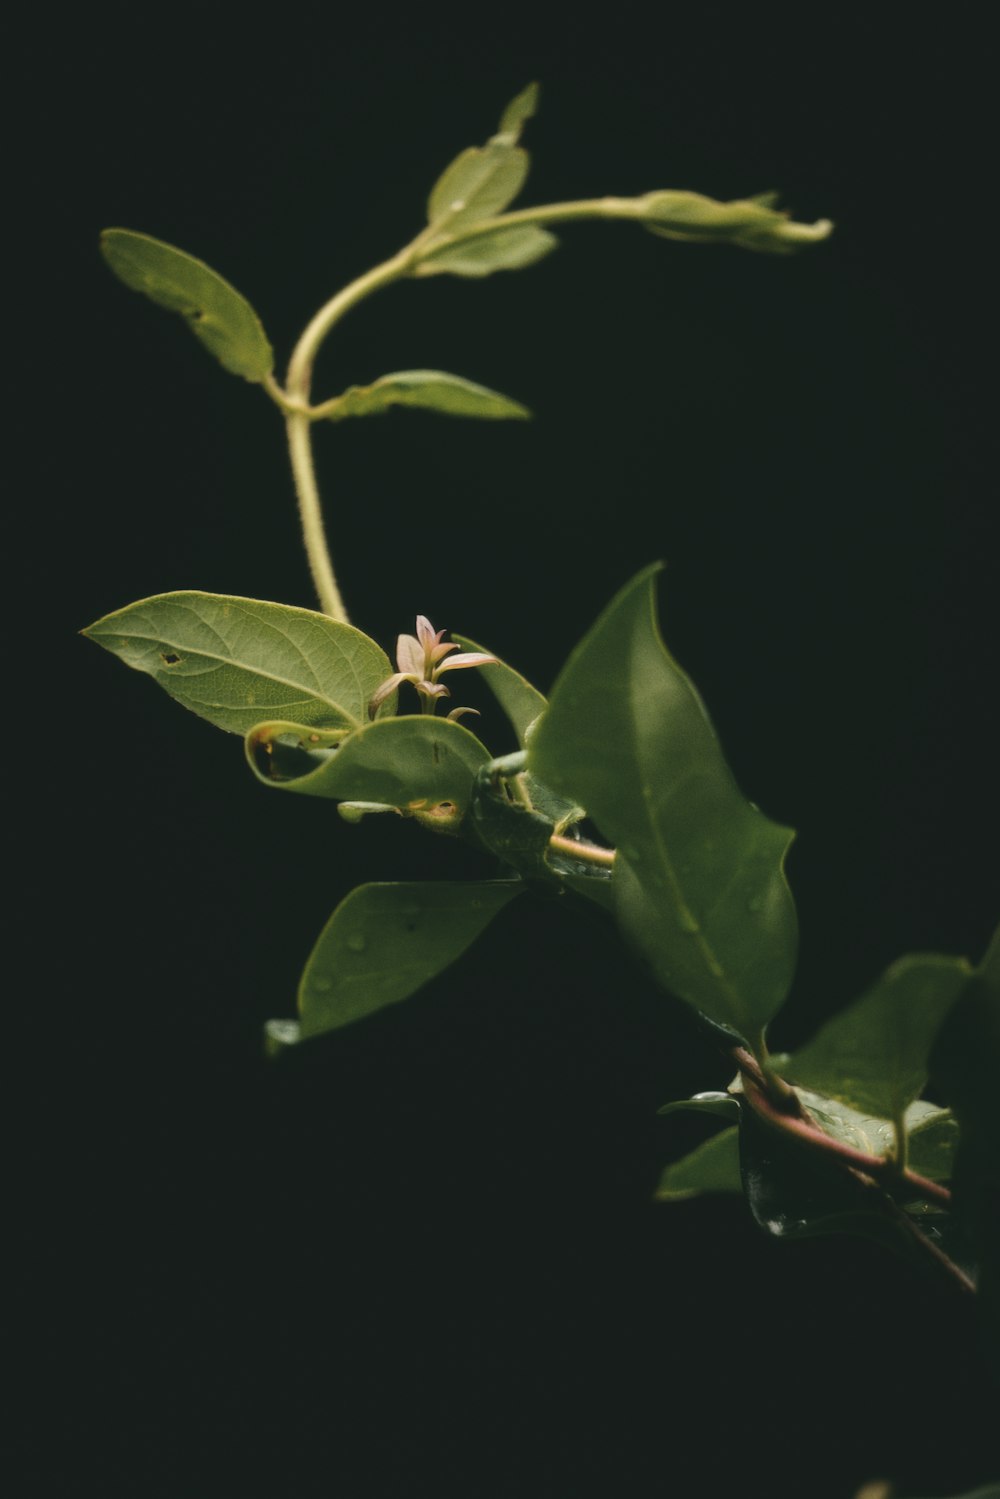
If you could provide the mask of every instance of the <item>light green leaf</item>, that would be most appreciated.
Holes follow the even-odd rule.
[[[524,885],[515,881],[370,884],[354,889],[332,914],[305,967],[299,991],[302,1039],[311,1038],[343,1026],[409,997],[455,961]]]
[[[82,632],[135,669],[147,673],[177,701],[225,731],[244,734],[263,719],[281,714],[309,727],[354,728],[367,720],[367,703],[377,687],[391,675],[391,666],[383,650],[361,631],[313,611],[256,600],[189,591],[164,594],[136,602],[97,621]],[[382,708],[393,711],[391,699]]]
[[[926,1083],[928,1057],[937,1032],[973,972],[965,959],[929,954],[906,955],[891,966],[871,989],[825,1024],[810,1041],[780,1065],[781,1072],[796,1083],[883,1119],[895,1119],[918,1097]]]
[[[676,1202],[710,1192],[741,1193],[743,1189],[740,1170],[738,1128],[733,1126],[712,1137],[687,1155],[664,1170],[655,1194],[656,1201]]]
[[[958,1125],[950,1111],[924,1100],[916,1100],[904,1111],[903,1120],[908,1142],[908,1164],[917,1172],[934,1180],[945,1180],[950,1177],[954,1152],[958,1142]],[[893,1154],[895,1146],[895,1129],[887,1119],[863,1113],[836,1099],[797,1087],[796,1092],[808,1115],[826,1133],[854,1149],[882,1157]]]
[[[114,227],[102,232],[101,250],[112,271],[130,288],[143,293],[159,305],[182,314],[195,335],[227,370],[252,382],[261,382],[273,371],[274,355],[258,316],[243,296],[205,263],[170,245],[150,236]]]
[[[536,778],[584,806],[606,840],[618,846],[613,882],[619,923],[627,939],[642,954],[663,986],[718,1023],[753,1041],[783,1002],[792,978],[797,942],[795,910],[782,867],[793,833],[767,820],[738,790],[696,690],[665,649],[655,624],[654,568],[643,573],[620,593],[571,657],[554,688],[549,708],[528,744],[529,765]]]
[[[312,750],[307,729],[285,722],[258,724],[247,736],[247,758],[259,780],[292,792],[353,802],[379,803],[397,808],[439,831],[454,832],[471,803],[476,774],[491,759],[485,746],[457,721],[417,715],[380,719],[351,733],[337,750]]]
[[[640,222],[653,233],[665,238],[693,242],[727,242],[751,250],[767,253],[788,254],[808,244],[821,241],[829,236],[834,226],[828,219],[810,225],[792,221],[788,211],[775,209],[776,194],[768,192],[747,199],[720,202],[697,193],[682,191],[660,191],[647,194],[638,201]]]
[[[490,688],[514,729],[521,747],[525,745],[527,732],[547,706],[546,698],[518,672],[504,662],[497,660],[495,664],[478,668],[478,673]],[[463,651],[490,655],[495,654],[466,636],[450,632]]]
[[[517,143],[527,121],[537,113],[540,91],[538,82],[531,82],[504,108],[498,128],[498,133],[493,139],[512,145]]]
[[[384,375],[368,386],[351,386],[340,396],[327,417],[334,421],[349,417],[366,416],[382,413],[392,406],[403,406],[427,409],[454,416],[494,419],[527,419],[531,413],[521,404],[490,389],[446,372],[431,370],[411,370]]]
[[[522,189],[529,170],[529,155],[523,148],[500,141],[492,141],[482,148],[469,147],[458,155],[437,181],[428,200],[428,222],[449,232],[460,226],[493,217],[503,211]]]
[[[428,276],[447,273],[472,278],[481,278],[501,270],[518,270],[536,263],[556,248],[559,242],[555,235],[536,226],[516,225],[509,228],[496,229],[455,242],[446,242],[420,259],[414,270],[415,276]]]
[[[660,1115],[667,1115],[677,1112],[697,1112],[710,1114],[732,1120],[738,1118],[740,1107],[738,1100],[728,1093],[712,1091],[694,1095],[688,1098],[673,1101],[660,1107],[656,1112]]]

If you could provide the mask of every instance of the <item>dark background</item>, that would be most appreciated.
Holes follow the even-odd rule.
[[[485,642],[544,687],[616,588],[660,556],[663,631],[704,694],[742,788],[770,815],[801,830],[789,867],[803,922],[799,980],[773,1043],[791,1047],[904,950],[982,953],[996,918],[996,499],[987,477],[984,310],[993,170],[985,36],[955,13],[931,26],[900,6],[853,18],[828,8],[789,24],[761,8],[715,6],[639,21],[617,6],[599,28],[571,12],[559,26],[511,13],[360,17],[306,2],[268,17],[104,6],[59,28],[39,23],[11,49],[24,98],[13,137],[25,325],[14,362],[29,398],[11,439],[32,457],[15,505],[38,528],[14,561],[58,687],[29,680],[33,776],[9,779],[13,815],[30,808],[24,929],[36,978],[17,1002],[15,1179],[25,1178],[29,1273],[14,1298],[28,1325],[23,1494],[142,1493],[143,1499],[447,1495],[508,1499],[732,1493],[846,1499],[866,1477],[893,1476],[901,1494],[951,1494],[995,1474],[994,1399],[965,1309],[861,1243],[775,1245],[756,1235],[739,1203],[650,1204],[660,1166],[702,1138],[698,1121],[656,1118],[660,1102],[727,1081],[725,1065],[632,967],[598,919],[520,901],[449,973],[406,1006],[266,1067],[260,1026],[293,1010],[298,969],[333,905],[360,881],[481,872],[472,855],[396,821],[348,829],[329,806],[266,793],[245,771],[241,749],[75,636],[79,627],[133,599],[183,586],[311,605],[278,416],[257,391],[221,372],[176,321],[122,289],[98,260],[97,232],[108,223],[145,230],[205,258],[255,303],[282,362],[316,306],[415,232],[430,183],[458,150],[491,134],[502,105],[534,76],[543,83],[527,202],[685,186],[723,197],[779,187],[800,218],[837,221],[831,242],[792,260],[667,244],[628,226],[568,226],[560,251],[527,273],[396,286],[348,318],[322,360],[317,395],[408,366],[448,368],[524,400],[533,424],[468,424],[407,413],[318,433],[317,454],[335,551],[352,620],[388,646],[418,611]]]

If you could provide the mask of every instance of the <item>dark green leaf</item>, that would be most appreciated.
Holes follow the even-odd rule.
[[[367,704],[375,690],[392,672],[382,648],[360,631],[319,613],[268,602],[196,592],[174,592],[142,600],[97,621],[82,633],[136,669],[151,675],[178,702],[224,730],[243,734],[266,717],[280,714],[310,728],[354,728],[367,720]],[[392,712],[391,699],[382,708]]]
[[[203,262],[170,245],[140,233],[116,228],[103,231],[100,248],[111,269],[129,288],[143,293],[156,303],[183,316],[198,339],[226,369],[255,383],[264,380],[273,370],[273,352],[256,313],[242,295]]]
[[[494,664],[478,668],[479,674],[490,688],[515,730],[519,745],[525,746],[528,731],[547,706],[545,697],[513,668],[499,660]],[[452,632],[452,637],[464,651],[486,654],[494,654],[468,637]]]
[[[934,955],[905,956],[890,967],[870,990],[845,1010],[832,1017],[809,1042],[783,1063],[780,1070],[794,1082],[883,1119],[896,1118],[919,1096],[927,1081],[929,1052],[941,1024],[968,981],[972,969],[964,959]]]
[[[302,1039],[314,1037],[355,1021],[409,997],[456,960],[523,886],[519,881],[467,883],[441,883],[369,884],[354,890],[336,909],[316,944],[303,973],[299,993]]]
[[[661,1177],[655,1196],[658,1201],[676,1202],[711,1192],[740,1193],[742,1189],[739,1158],[738,1127],[731,1127],[710,1138],[686,1156],[666,1168]]]
[[[476,774],[491,757],[483,744],[457,721],[417,715],[382,719],[352,732],[337,750],[310,750],[308,733],[297,725],[282,722],[257,725],[247,737],[247,758],[259,779],[293,792],[351,802],[381,803],[397,808],[440,831],[454,831],[470,805]]]
[[[793,834],[767,820],[738,790],[696,690],[662,645],[654,618],[654,573],[651,568],[621,592],[569,660],[529,746],[529,763],[537,778],[585,807],[605,838],[618,846],[613,883],[619,922],[627,938],[645,958],[662,984],[714,1021],[753,1040],[782,1003],[791,981],[796,952],[796,919],[782,864]]]
[[[427,276],[447,273],[470,278],[481,278],[502,270],[518,270],[536,263],[557,247],[559,242],[553,234],[536,226],[529,225],[514,226],[477,234],[456,242],[448,242],[425,256],[416,264],[414,275]]]
[[[446,372],[431,370],[410,370],[384,375],[368,386],[351,386],[342,395],[329,413],[328,420],[379,414],[394,406],[421,408],[455,416],[491,419],[527,419],[531,414],[524,406],[497,392]]]

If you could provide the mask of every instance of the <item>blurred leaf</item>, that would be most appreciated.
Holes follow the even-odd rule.
[[[454,831],[471,803],[476,774],[491,759],[484,745],[457,721],[418,715],[380,719],[355,731],[336,750],[310,751],[307,734],[297,725],[282,722],[258,724],[247,737],[247,758],[259,780],[293,792],[351,802],[379,803],[395,807],[442,831]]]
[[[685,1099],[676,1100],[660,1107],[656,1112],[660,1115],[668,1115],[675,1112],[696,1112],[709,1114],[731,1120],[738,1120],[740,1109],[739,1101],[729,1093],[712,1091],[697,1094]]]
[[[333,913],[308,960],[299,988],[302,1039],[312,1038],[355,1021],[409,997],[455,961],[524,885],[516,881],[370,884],[354,889]]]
[[[274,1059],[284,1054],[301,1040],[301,1027],[299,1021],[286,1019],[271,1019],[264,1023],[264,1052],[267,1059]]]
[[[620,593],[570,658],[553,690],[550,705],[529,744],[529,765],[538,779],[585,807],[604,838],[618,846],[613,882],[618,920],[627,939],[642,954],[663,986],[715,1021],[752,1040],[781,1005],[791,981],[796,953],[796,917],[782,866],[793,833],[768,821],[738,790],[695,688],[665,650],[654,621],[654,574],[650,568]]]
[[[538,82],[531,82],[504,108],[498,128],[498,134],[494,139],[501,139],[508,144],[517,144],[526,122],[537,113],[540,91]]]
[[[471,147],[461,152],[445,170],[434,186],[428,201],[428,224],[441,226],[445,232],[494,216],[502,212],[518,194],[523,186],[529,170],[529,154],[519,146],[493,141],[481,148]]]
[[[806,245],[825,240],[834,227],[828,219],[809,225],[792,221],[788,212],[774,207],[778,194],[767,192],[746,199],[722,202],[689,191],[657,191],[642,197],[640,222],[653,233],[665,238],[693,242],[727,242],[748,249],[766,253],[789,254]]]
[[[415,276],[428,276],[447,273],[472,278],[481,278],[502,270],[518,270],[537,263],[557,247],[559,242],[555,235],[536,226],[516,225],[509,228],[496,229],[453,243],[448,243],[421,258],[414,270]]]
[[[319,613],[268,602],[191,591],[169,593],[136,602],[95,622],[82,632],[136,670],[147,673],[177,701],[223,730],[242,734],[269,715],[283,714],[310,728],[331,727],[353,728],[367,721],[367,703],[378,685],[391,674],[390,663],[381,648],[361,631]],[[382,711],[392,710],[391,699]]]
[[[662,1174],[655,1195],[656,1200],[676,1202],[710,1192],[742,1193],[739,1156],[738,1127],[731,1127],[710,1138],[686,1156],[666,1168]]]
[[[116,228],[103,231],[100,248],[110,268],[127,287],[143,293],[159,305],[182,314],[199,341],[231,372],[255,383],[264,380],[273,370],[273,352],[256,313],[239,292],[203,262],[166,243],[140,233]]]
[[[346,418],[379,414],[394,406],[421,408],[455,416],[491,419],[527,419],[531,414],[524,406],[499,393],[449,373],[435,370],[410,370],[384,375],[368,386],[351,386],[339,398],[326,419],[336,421]]]
[[[825,1023],[814,1037],[782,1064],[779,1070],[792,1081],[881,1118],[891,1119],[902,1113],[921,1093],[927,1081],[929,1052],[939,1028],[968,981],[972,969],[964,959],[919,953],[899,959],[864,996]]]
[[[527,732],[547,706],[545,697],[513,668],[498,659],[497,663],[478,668],[479,675],[488,685],[513,726],[520,746],[525,746]],[[468,637],[452,632],[452,637],[464,651],[486,654],[494,654]]]

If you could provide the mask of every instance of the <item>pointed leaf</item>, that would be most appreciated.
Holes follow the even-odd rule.
[[[521,746],[525,745],[527,732],[547,706],[545,697],[513,668],[497,659],[494,664],[481,668],[479,674],[489,687],[509,719]],[[452,637],[464,650],[493,654],[466,636],[452,632]]]
[[[832,1017],[808,1043],[781,1065],[780,1071],[796,1083],[884,1119],[896,1118],[919,1096],[927,1081],[929,1054],[938,1030],[968,981],[972,971],[965,959],[925,954],[905,956],[890,967],[870,990],[845,1010]]]
[[[528,267],[542,259],[558,246],[559,241],[553,234],[536,226],[516,225],[509,228],[496,229],[454,242],[449,242],[425,255],[417,264],[414,271],[415,276],[428,276],[447,273],[470,278],[481,278],[501,270],[516,270]]]
[[[834,227],[828,219],[809,225],[792,221],[788,211],[774,208],[775,193],[763,193],[747,199],[721,202],[697,193],[682,191],[658,191],[639,199],[640,222],[653,233],[665,238],[693,242],[727,242],[751,250],[767,253],[788,254],[807,244],[821,241],[829,236]]]
[[[653,568],[641,574],[619,594],[569,660],[552,693],[551,702],[529,745],[529,764],[538,779],[584,806],[605,839],[618,846],[613,882],[619,924],[664,987],[717,1022],[752,1040],[780,1007],[790,984],[796,955],[797,919],[782,867],[793,833],[767,820],[738,790],[696,690],[666,651],[655,624]]]
[[[100,248],[110,268],[127,287],[143,293],[157,304],[182,315],[199,341],[231,372],[255,383],[264,380],[273,370],[273,352],[257,315],[243,296],[206,264],[169,244],[140,233],[116,228],[103,231]]]
[[[660,1115],[667,1115],[677,1112],[696,1112],[710,1114],[733,1121],[739,1118],[740,1106],[738,1100],[728,1093],[711,1091],[694,1095],[688,1098],[674,1101],[660,1107],[656,1112]]]
[[[247,735],[247,758],[259,780],[301,794],[354,802],[379,803],[397,808],[442,831],[455,831],[471,802],[476,774],[491,759],[485,746],[459,722],[427,716],[410,715],[377,720],[351,733],[337,750],[311,750],[306,729],[284,722],[259,724]]]
[[[914,1111],[922,1106],[919,1101],[906,1112],[908,1131],[908,1165],[915,1172],[931,1180],[941,1182],[950,1180],[954,1173],[955,1156],[960,1142],[960,1131],[958,1122],[951,1110],[929,1106],[926,1112],[914,1117]]]
[[[299,991],[302,1039],[308,1039],[343,1026],[408,998],[458,958],[501,910],[524,886],[518,881],[370,884],[355,889],[337,908],[321,934],[303,973]]]
[[[536,114],[538,106],[540,90],[537,82],[531,82],[504,108],[498,128],[498,133],[494,140],[500,139],[507,144],[517,144],[526,122]]]
[[[656,1200],[674,1202],[691,1198],[709,1192],[741,1193],[743,1189],[740,1173],[738,1127],[731,1127],[712,1137],[680,1160],[667,1167],[662,1174],[655,1195]]]
[[[346,418],[379,414],[395,405],[433,410],[447,415],[498,420],[530,418],[530,412],[521,404],[486,387],[445,372],[433,370],[411,370],[398,372],[381,377],[369,386],[351,386],[343,393],[329,413],[328,419],[334,421]]]
[[[354,727],[367,720],[367,702],[391,669],[386,655],[377,644],[359,630],[312,611],[256,600],[189,591],[163,594],[130,605],[95,622],[82,632],[133,668],[151,675],[175,700],[223,730],[243,734],[266,717],[281,714],[309,727]]]

